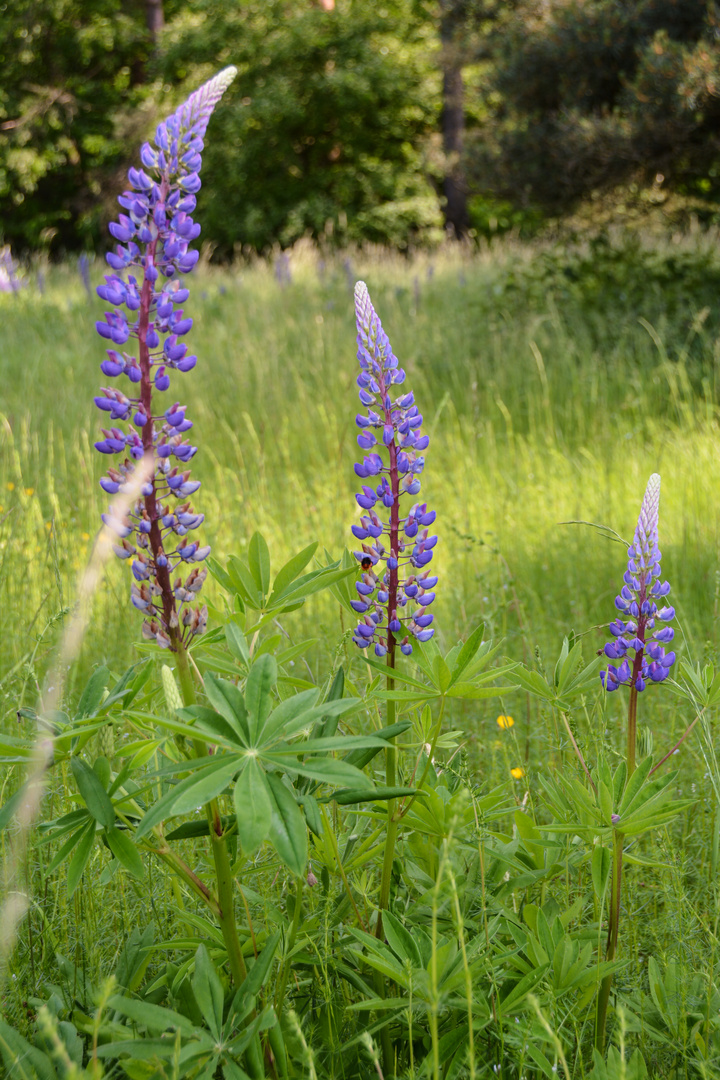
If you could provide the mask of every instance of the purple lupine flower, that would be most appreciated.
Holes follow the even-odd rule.
[[[365,453],[362,462],[354,466],[356,475],[364,482],[356,499],[363,513],[359,525],[352,525],[352,533],[361,543],[361,550],[354,552],[364,571],[356,585],[358,597],[351,605],[361,617],[353,639],[361,649],[374,645],[376,656],[394,655],[396,643],[405,655],[412,653],[411,636],[422,642],[434,636],[433,615],[428,609],[435,598],[434,587],[438,580],[429,568],[438,538],[429,532],[436,515],[423,503],[416,502],[401,514],[400,500],[418,494],[428,437],[421,432],[422,418],[412,393],[400,388],[405,380],[405,371],[400,368],[363,282],[356,283],[355,291],[358,355],[361,370],[357,380],[360,401],[365,411],[355,418],[360,431],[356,441]]]
[[[182,339],[193,325],[182,306],[190,294],[177,277],[190,271],[198,260],[198,251],[189,247],[201,230],[191,217],[196,205],[203,138],[213,109],[237,73],[230,66],[199,88],[156,131],[154,143],[144,143],[140,156],[143,168],[129,168],[129,188],[117,199],[124,212],[108,228],[119,244],[106,257],[112,271],[96,291],[111,307],[96,325],[99,334],[111,344],[100,370],[109,378],[128,376],[124,390],[104,386],[94,401],[112,424],[95,445],[102,454],[124,456],[99,482],[109,495],[124,491],[138,461],[149,453],[156,463],[153,478],[142,487],[142,497],[125,520],[111,514],[102,517],[118,536],[115,552],[120,558],[132,560],[132,604],[147,616],[142,635],[176,651],[207,627],[207,607],[192,607],[208,571],[191,565],[188,576],[171,577],[185,565],[203,561],[211,551],[188,536],[205,520],[188,501],[201,484],[191,480],[188,464],[197,451],[186,436],[193,424],[179,400],[168,407],[159,398],[175,382],[175,372],[189,372],[197,362]]]
[[[649,479],[632,544],[628,550],[628,567],[623,579],[624,585],[614,603],[620,615],[608,627],[614,639],[605,645],[604,652],[608,659],[616,661],[599,674],[606,691],[615,691],[621,684],[633,687],[639,692],[644,690],[649,682],[660,683],[666,678],[675,659],[675,653],[664,650],[674,637],[674,629],[667,625],[675,616],[674,607],[665,605],[664,598],[671,592],[668,581],[661,582],[661,555],[658,545],[658,517],[660,486],[660,476],[654,473]]]

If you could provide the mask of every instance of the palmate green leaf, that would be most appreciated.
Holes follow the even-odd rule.
[[[270,583],[271,562],[268,546],[262,534],[255,532],[251,538],[248,550],[248,564],[255,583],[263,598],[267,593]]]
[[[286,589],[297,579],[313,557],[318,545],[317,540],[292,557],[280,570],[273,581],[273,592],[269,599],[269,606],[273,606],[274,601],[283,594]]]
[[[216,711],[205,706],[193,705],[179,711],[183,718],[194,720],[193,729],[198,737],[208,736],[213,743],[219,743],[233,750],[244,749],[248,746],[249,738],[241,737],[236,729]],[[206,683],[210,676],[207,672],[205,676]]]
[[[212,772],[207,772],[203,775],[197,774],[190,778],[191,782],[178,794],[173,802],[173,815],[180,815],[191,812],[199,806],[208,803],[223,792],[246,759],[242,755],[224,755],[218,763],[218,767]],[[184,785],[180,783],[179,788]]]
[[[152,1032],[162,1032],[177,1029],[186,1037],[190,1037],[198,1033],[196,1027],[190,1019],[175,1011],[152,1003],[146,1000],[141,1000],[117,994],[112,996],[108,1002],[108,1007],[114,1010]]]
[[[263,744],[266,745],[279,739],[287,740],[299,732],[309,729],[318,722],[350,715],[359,711],[364,704],[361,698],[344,698],[340,700],[316,705],[286,721],[282,729],[275,732],[272,738],[268,735],[268,724],[263,732]],[[331,750],[335,747],[331,744],[333,738],[347,738],[343,736],[333,736],[322,740],[327,744],[327,749]],[[319,739],[313,739],[312,742],[319,742]]]
[[[341,759],[339,760],[329,757],[312,758],[308,760],[299,761],[293,755],[270,752],[261,755],[263,761],[280,767],[290,775],[297,775],[325,783],[342,786],[353,785],[357,788],[372,788],[372,782],[361,770]],[[304,743],[297,746],[301,752],[304,748]]]
[[[264,947],[249,970],[246,978],[239,988],[236,997],[247,996],[256,997],[263,988],[282,934],[277,931],[268,938]]]
[[[192,983],[194,994],[204,1019],[209,1029],[216,1040],[220,1042],[222,1037],[224,994],[222,984],[205,947],[202,943],[198,948],[195,957],[194,973]]]
[[[308,847],[307,828],[302,814],[294,798],[277,775],[270,773],[266,777],[271,797],[271,824],[269,834],[269,839],[283,863],[298,877],[304,876],[308,858]]]
[[[345,760],[358,768],[363,769],[382,749],[386,749],[389,742],[407,730],[412,726],[410,720],[404,720],[378,730],[372,737],[381,741],[379,745],[366,748],[358,748],[345,755]]]
[[[230,726],[241,743],[248,745],[250,734],[248,716],[248,707],[242,694],[236,685],[230,681],[219,679],[208,673],[205,677],[205,688],[208,699],[212,708],[222,716]]]
[[[217,795],[226,788],[233,775],[241,766],[243,759],[240,755],[213,755],[209,760],[209,764],[198,770],[175,786],[147,811],[136,831],[135,838],[139,839],[146,835],[157,825],[170,817],[187,810],[178,811],[175,807],[178,800],[189,810]]]
[[[68,858],[70,854],[79,842],[88,826],[90,815],[83,811],[83,823],[82,827],[73,832],[57,852],[44,872],[49,875]]]
[[[272,690],[277,681],[277,665],[273,656],[265,655],[260,657],[252,666],[248,675],[245,688],[245,703],[248,715],[248,728],[250,739],[250,745],[255,746],[263,730],[264,725],[271,712],[273,703]]]
[[[234,787],[233,796],[236,815],[237,831],[243,854],[248,857],[254,854],[269,834],[271,821],[272,803],[264,773],[256,760],[252,758],[237,780]]]
[[[76,719],[82,718],[94,715],[101,703],[110,675],[109,669],[102,665],[94,671],[84,689],[77,707]]]
[[[111,828],[115,820],[115,812],[111,801],[95,772],[80,758],[73,756],[71,760],[71,768],[79,791],[91,815],[102,825],[106,828]]]
[[[126,832],[116,828],[112,828],[106,831],[106,839],[112,852],[122,866],[136,879],[141,880],[145,878],[145,869],[137,848]]]
[[[277,738],[286,737],[285,730],[298,717],[305,714],[314,707],[320,692],[317,687],[313,687],[291,696],[280,702],[268,717],[263,729],[263,744],[268,745]]]
[[[288,610],[288,604],[298,604],[302,602],[308,597],[331,586],[356,573],[356,568],[354,566],[347,568],[326,567],[313,572],[293,582],[275,602],[272,609]]]
[[[387,942],[400,959],[408,961],[414,968],[424,968],[417,945],[410,931],[391,912],[387,911],[383,913],[383,929]]]
[[[58,1074],[50,1058],[38,1048],[30,1043],[0,1017],[0,1058],[5,1064],[8,1080],[58,1080]]]
[[[250,607],[258,611],[262,609],[263,597],[249,568],[236,556],[231,556],[227,565],[227,573],[231,582],[231,591],[235,592]]]
[[[249,651],[246,638],[243,632],[235,621],[231,620],[225,624],[224,631],[227,645],[230,652],[246,666],[249,662]]]
[[[499,1014],[505,1016],[518,1006],[521,1001],[531,992],[542,979],[550,966],[549,962],[534,968],[517,983],[497,1005]]]
[[[427,793],[416,788],[406,787],[376,787],[369,790],[364,788],[344,789],[327,796],[322,801],[334,801],[341,805],[347,805],[407,797],[415,795],[423,796]]]
[[[537,672],[529,670],[528,668],[521,664],[514,669],[514,678],[522,689],[531,694],[548,702],[552,702],[555,696],[554,690],[550,687],[545,679]]]
[[[414,687],[423,691],[430,689],[427,684],[409,675],[401,668],[394,668],[392,671],[392,678],[397,682]],[[389,671],[387,666],[380,663],[363,654],[361,657],[367,665],[375,670],[384,677],[388,677]]]
[[[468,639],[463,645],[454,662],[452,669],[451,686],[456,683],[462,674],[475,657],[475,656],[483,642],[484,624],[480,624],[472,633]]]
[[[669,804],[664,798],[660,804],[643,806],[637,813],[618,823],[617,829],[627,836],[637,835],[652,828],[656,828],[667,823],[696,803],[698,799],[674,800]]]
[[[166,834],[165,838],[170,841],[208,836],[210,833],[210,824],[207,818],[185,822],[169,833]],[[234,827],[236,822],[236,815],[221,815],[221,824],[223,833],[227,833],[230,829]]]
[[[74,893],[89,859],[94,845],[96,826],[95,821],[91,820],[85,827],[69,863],[67,877],[68,899],[70,899]]]

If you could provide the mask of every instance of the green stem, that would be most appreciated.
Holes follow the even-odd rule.
[[[398,830],[398,822],[395,815],[396,799],[387,800],[387,826],[375,934],[379,941],[384,939],[382,912],[388,908],[396,839]],[[387,1079],[394,1074],[394,1049],[387,1024],[381,1031],[381,1040],[384,1074]],[[388,746],[386,753],[386,785],[393,788],[396,784],[397,752],[395,746]],[[394,669],[394,641],[390,635],[392,647],[388,650],[387,661],[388,668],[387,681],[387,690],[392,691],[395,685],[392,673]],[[375,972],[374,983],[379,997],[386,997],[386,985],[384,976],[379,972]],[[394,724],[396,713],[396,702],[388,699],[386,717],[388,726]]]
[[[628,737],[627,752],[627,779],[629,780],[635,770],[636,752],[637,724],[637,689],[633,682],[630,692],[628,710],[628,729],[627,733]]]
[[[624,835],[614,830],[613,837],[613,856],[611,894],[607,945],[606,949],[606,961],[612,961],[616,953],[618,940],[621,894],[623,849]],[[597,1050],[602,1053],[604,1049],[608,1005],[613,979],[612,973],[608,973],[602,980],[598,1001],[595,1044]]]
[[[234,908],[233,880],[227,842],[223,834],[221,818],[217,799],[212,799],[204,808],[209,823],[211,844],[214,863],[219,907],[217,917],[227,951],[230,968],[235,985],[239,986],[246,979],[247,971],[237,930]],[[187,707],[197,702],[188,655],[182,643],[179,639],[176,647],[177,669],[183,700]],[[200,757],[208,756],[207,745],[201,740],[196,738],[193,742],[196,755]]]
[[[282,1014],[287,984],[291,966],[291,956],[295,943],[300,920],[304,882],[302,878],[298,878],[296,884],[295,907],[290,932],[285,951],[282,970],[277,994],[275,1010],[278,1015]]]

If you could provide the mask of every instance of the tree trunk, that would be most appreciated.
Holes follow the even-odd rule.
[[[146,19],[147,27],[155,45],[158,34],[164,25],[163,0],[146,0]]]
[[[445,222],[449,233],[460,239],[466,233],[468,224],[466,190],[462,158],[464,127],[464,90],[461,51],[458,33],[463,4],[463,0],[442,0],[440,27],[441,49],[441,63],[443,74],[443,101],[441,117],[443,148],[447,163],[447,170],[443,185]]]

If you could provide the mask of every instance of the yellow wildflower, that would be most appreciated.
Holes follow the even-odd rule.
[[[28,488],[25,488],[25,495],[29,497],[33,495],[34,493],[34,488],[30,487],[26,487]]]
[[[87,532],[83,532],[81,535],[81,539],[84,541],[88,541],[90,538],[89,534]]]
[[[6,489],[11,492],[15,489],[15,485],[12,481],[8,481],[6,485]]]
[[[514,724],[514,719],[510,716],[501,715],[497,717],[497,723],[500,728],[504,730],[511,728]]]
[[[523,767],[518,766],[511,769],[511,776],[517,780],[522,779],[525,775],[525,771]]]

